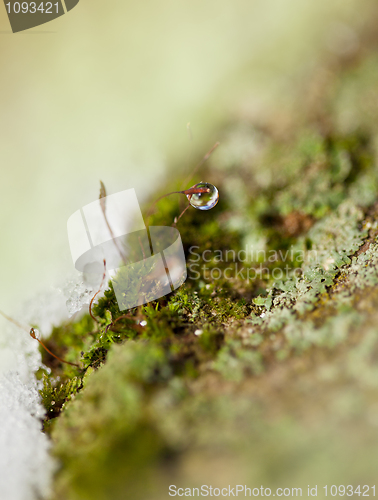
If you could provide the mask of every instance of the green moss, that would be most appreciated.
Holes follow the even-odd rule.
[[[86,315],[78,327],[66,325],[66,330],[80,333],[65,354],[77,360],[78,349],[84,349],[81,361],[87,375],[57,389],[45,378],[44,401],[50,412],[53,398],[59,399],[63,412],[53,427],[54,449],[63,466],[56,483],[56,498],[107,498],[110,492],[113,498],[123,498],[126,488],[136,496],[146,488],[158,466],[168,457],[178,457],[189,444],[187,436],[193,422],[198,426],[193,443],[201,441],[201,432],[208,432],[214,408],[227,404],[223,391],[211,402],[211,388],[205,390],[205,399],[189,389],[207,373],[231,384],[242,384],[250,378],[262,377],[276,362],[285,363],[292,355],[301,356],[315,348],[331,350],[346,342],[362,319],[361,314],[350,309],[341,310],[332,290],[341,272],[361,275],[360,281],[376,282],[366,270],[366,259],[375,252],[374,244],[367,253],[352,257],[367,238],[368,230],[361,226],[365,213],[341,192],[338,182],[341,168],[334,158],[335,166],[324,189],[335,194],[323,198],[322,187],[314,178],[312,204],[303,205],[299,196],[290,209],[310,211],[313,218],[306,229],[290,236],[284,245],[290,244],[293,251],[285,254],[293,266],[285,279],[276,281],[269,275],[272,268],[283,267],[285,258],[268,264],[266,273],[251,284],[242,276],[229,280],[222,275],[215,280],[211,269],[235,268],[236,262],[231,263],[213,256],[209,261],[200,256],[199,265],[208,267],[199,280],[191,280],[169,296],[132,310],[126,315],[119,311],[112,284],[92,310],[100,324],[95,326]],[[182,236],[185,244],[196,243],[199,256],[204,249],[211,249],[211,237],[224,250],[238,250],[249,227],[229,232],[223,224],[221,211],[198,230],[196,212],[189,217]],[[266,249],[275,249],[282,234],[284,221],[272,221],[269,227],[263,228],[261,210],[248,212],[265,241]],[[320,155],[332,156],[337,145],[327,147],[311,142],[304,149],[308,156],[313,149]],[[288,204],[277,190],[276,208],[283,218]],[[52,341],[58,346],[64,332],[60,329],[53,331]],[[226,412],[215,417],[217,422],[233,418]],[[353,185],[359,178],[358,173],[342,185]],[[300,266],[301,272],[297,279],[292,275]],[[259,197],[271,199],[271,194],[264,192]],[[258,264],[246,260],[245,268]],[[316,203],[316,192],[324,205]],[[76,445],[74,449],[70,444],[74,438]],[[260,208],[267,205],[257,200]],[[205,417],[201,423],[199,410]]]
[[[220,372],[225,379],[237,382],[239,382],[243,380],[245,376],[251,375],[259,375],[263,370],[262,356],[260,352],[251,349],[243,345],[241,341],[228,339],[219,352],[217,357],[213,364],[213,369]]]
[[[85,391],[77,395],[74,404],[68,405],[53,433],[53,438],[56,445],[55,449],[64,466],[63,473],[60,477],[57,487],[58,497],[67,498],[67,485],[69,485],[70,498],[109,498],[109,494],[114,498],[122,498],[124,481],[128,483],[129,495],[135,485],[144,479],[146,464],[153,462],[160,453],[168,453],[169,449],[157,431],[148,409],[149,402],[155,392],[173,376],[165,350],[161,347],[142,342],[138,343],[130,342],[125,347],[113,346],[110,351],[108,360],[103,369],[92,373],[87,379]],[[69,446],[71,439],[75,439],[75,447]]]
[[[205,324],[199,331],[201,332],[199,338],[199,344],[207,353],[215,354],[221,345],[222,345],[223,335],[220,331],[208,324]]]
[[[82,381],[80,377],[74,377],[61,383],[59,378],[53,378],[44,373],[42,378],[43,388],[39,390],[42,402],[46,410],[45,430],[49,429],[51,419],[55,419],[64,408],[65,404],[69,401],[74,398],[75,394],[82,388]]]
[[[234,450],[249,466],[244,481],[260,484],[262,477],[271,483],[291,476],[306,483],[313,467],[334,484],[356,477],[373,477],[377,388],[376,384],[378,280],[377,208],[375,204],[378,183],[373,126],[345,130],[330,119],[322,127],[309,110],[300,127],[283,137],[253,124],[230,124],[224,132],[223,152],[200,176],[217,185],[221,198],[216,208],[205,213],[190,208],[178,223],[188,260],[188,281],[172,294],[124,313],[119,310],[111,282],[93,309],[98,325],[88,315],[54,329],[48,343],[53,351],[72,362],[81,362],[82,370],[60,364],[46,356],[44,360],[52,369],[52,375],[44,376],[43,401],[49,413],[54,405],[63,410],[55,420],[52,433],[54,452],[62,466],[56,477],[55,496],[58,500],[121,498],[166,498],[168,484],[181,480],[197,484],[197,474],[190,475],[191,466],[211,475],[213,457],[223,457],[222,470],[232,470]],[[161,200],[149,221],[149,225],[170,225],[182,209],[179,194]],[[358,472],[350,463],[345,474],[333,466],[350,456],[346,442],[351,439],[362,461]],[[120,276],[127,294],[136,295],[145,268],[134,282],[129,273]],[[319,109],[333,110],[326,90],[318,103]],[[346,74],[340,69],[331,84],[338,88]],[[181,189],[180,180],[167,187],[166,191]],[[364,82],[366,96],[373,88]]]
[[[53,327],[50,337],[45,342],[46,346],[55,354],[63,358],[72,363],[76,363],[80,360],[81,352],[86,350],[91,345],[94,328],[94,323],[92,319],[89,315],[85,315],[76,322],[66,322],[61,325]],[[55,375],[65,377],[69,377],[77,375],[77,370],[71,366],[62,364],[41,347],[40,347],[43,363],[52,369]]]

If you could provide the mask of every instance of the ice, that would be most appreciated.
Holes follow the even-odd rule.
[[[41,432],[44,413],[38,392],[38,384],[35,378],[34,373],[41,363],[40,355],[38,349],[38,343],[30,338],[27,332],[12,325],[5,325],[3,323],[0,332],[0,468],[0,484],[1,498],[8,500],[30,500],[46,498],[49,492],[54,463],[49,454],[50,443],[46,435]]]
[[[89,305],[91,299],[94,293],[93,288],[85,285],[84,281],[75,282],[73,281],[65,286],[64,293],[67,298],[66,305],[70,317],[81,310],[84,305]]]
[[[55,464],[49,455],[50,444],[46,435],[41,432],[41,421],[44,411],[39,402],[39,395],[33,378],[28,384],[22,383],[19,374],[15,371],[0,375],[0,420],[2,424],[0,431],[0,485],[1,497],[7,500],[33,500],[47,497],[49,493],[52,474]]]
[[[0,319],[0,471],[0,497],[5,500],[39,500],[48,497],[55,464],[49,453],[50,447],[49,438],[42,431],[42,420],[44,412],[38,391],[40,386],[35,377],[35,372],[41,365],[41,358],[38,348],[38,343],[29,336],[27,329],[30,324],[36,324],[46,333],[51,330],[51,325],[59,322],[67,315],[59,289],[50,291],[46,296],[36,296],[21,307],[19,313],[9,314],[25,326],[26,330],[9,323],[4,319]]]
[[[77,277],[68,281],[62,290],[63,293],[66,298],[66,307],[71,318],[76,313],[82,310],[83,306],[89,306],[91,300],[95,293],[98,291],[101,284],[103,271],[101,269],[101,273],[96,275],[91,275],[84,273],[78,273]],[[99,298],[100,294],[96,297]]]
[[[42,421],[44,412],[38,391],[41,383],[36,380],[35,373],[41,365],[41,358],[38,348],[38,342],[29,336],[29,326],[37,326],[44,338],[50,334],[52,326],[59,324],[68,318],[66,303],[68,300],[69,313],[73,314],[89,303],[94,292],[98,290],[98,284],[88,283],[83,274],[76,273],[63,287],[51,288],[47,293],[35,295],[20,306],[18,311],[3,311],[24,326],[24,330],[0,317],[0,482],[0,498],[6,500],[41,500],[49,497],[53,473],[56,465],[50,454],[51,445],[48,437],[42,433]]]

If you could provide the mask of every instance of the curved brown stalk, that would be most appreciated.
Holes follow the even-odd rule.
[[[100,180],[100,197],[99,197],[101,209],[103,214],[104,219],[111,237],[114,244],[120,256],[122,261],[127,265],[127,261],[126,257],[123,252],[115,237],[112,229],[107,217],[106,212],[106,191],[104,183]]]
[[[186,190],[178,191],[174,191],[163,195],[154,201],[148,210],[146,216],[147,219],[151,216],[154,209],[157,203],[164,198],[173,194],[182,194],[187,196],[190,195],[202,193],[206,193],[210,192],[210,188],[199,188],[195,187],[198,185],[196,185]]]
[[[36,336],[34,328],[31,328],[29,334],[30,332],[30,336],[34,339],[37,340],[48,353],[61,362],[64,363],[80,368],[80,365],[65,360],[56,355],[50,350],[46,347],[44,343]]]
[[[188,177],[185,180],[183,184],[184,186],[189,183],[196,173],[205,162],[209,159],[211,155],[220,144],[221,143],[217,141],[213,146],[205,155],[195,167]]]
[[[68,364],[81,368],[78,364],[69,362],[63,359],[56,355],[46,347],[44,343],[36,336],[35,329],[33,328],[29,329],[17,321],[7,315],[1,311],[0,310],[0,314],[6,319],[13,324],[29,333],[32,338],[38,341],[47,352],[55,358],[59,360],[60,362]]]
[[[107,325],[106,330],[107,331],[115,325],[119,320],[129,318],[127,319],[131,319],[129,314],[125,314],[123,315],[122,315],[117,318],[111,324]]]
[[[180,219],[190,207],[192,205],[188,204],[178,217],[176,217],[172,225],[172,227],[176,227],[177,224]]]
[[[89,313],[92,318],[95,322],[99,323],[98,319],[94,316],[92,312],[92,308],[93,302],[95,298],[100,292],[104,283],[106,276],[106,261],[107,260],[103,259],[104,266],[104,270],[102,280],[100,286],[98,290],[94,295],[91,300],[89,306]]]

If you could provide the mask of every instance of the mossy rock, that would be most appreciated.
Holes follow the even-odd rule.
[[[46,408],[54,453],[60,465],[55,478],[53,498],[58,500],[167,498],[169,485],[192,487],[238,484],[304,488],[317,485],[320,497],[326,484],[374,484],[377,454],[378,394],[378,291],[378,174],[376,147],[378,109],[368,110],[355,104],[377,90],[370,76],[377,43],[369,37],[353,61],[327,61],[319,64],[318,71],[329,71],[329,82],[318,90],[316,103],[302,105],[301,116],[283,138],[272,127],[261,128],[257,123],[229,123],[218,133],[223,140],[214,160],[210,159],[199,177],[218,186],[222,201],[209,213],[190,209],[178,223],[187,256],[188,280],[181,288],[167,296],[125,313],[119,311],[111,283],[92,310],[98,324],[88,315],[54,329],[47,345],[68,361],[79,363],[81,368],[65,366],[46,356],[43,361],[51,368],[51,375],[45,371],[42,398]],[[170,225],[181,210],[179,198],[167,197],[161,201],[149,224]],[[356,128],[340,126],[340,112],[355,116]],[[167,191],[180,189],[182,179],[175,180]],[[307,88],[314,85],[310,74]]]

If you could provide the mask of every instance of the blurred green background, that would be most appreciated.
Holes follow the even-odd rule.
[[[188,171],[218,138],[217,131],[224,122],[233,118],[275,116],[290,98],[293,79],[300,79],[302,72],[315,63],[322,51],[342,50],[346,43],[354,43],[353,28],[364,21],[372,2],[365,0],[319,0],[312,2],[297,0],[172,1],[147,2],[80,0],[79,5],[66,15],[52,22],[18,34],[12,34],[4,7],[0,7],[0,59],[1,63],[0,130],[1,179],[0,218],[1,223],[0,308],[11,313],[27,298],[54,285],[62,283],[73,271],[66,233],[66,221],[74,211],[97,197],[100,178],[111,193],[134,186],[142,199],[169,175],[177,175],[177,166]],[[191,123],[193,142],[188,139],[187,122]]]

